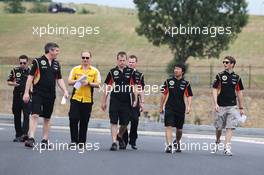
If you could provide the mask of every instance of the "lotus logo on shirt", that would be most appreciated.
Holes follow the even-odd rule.
[[[21,73],[16,73],[16,77],[21,77]]]
[[[170,82],[169,80],[169,85],[173,86],[175,83],[172,79]]]
[[[118,71],[114,71],[114,75],[116,76],[120,73]]]
[[[41,63],[41,65],[45,66],[47,64],[45,60],[42,60]]]
[[[222,76],[222,80],[225,81],[227,80],[227,76],[223,75],[225,76]]]

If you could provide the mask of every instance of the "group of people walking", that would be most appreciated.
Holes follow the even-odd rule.
[[[56,83],[59,86],[63,93],[64,98],[70,98],[69,121],[71,140],[70,146],[77,146],[82,147],[86,142],[88,125],[92,110],[94,99],[93,100],[94,88],[101,87],[101,76],[99,70],[92,66],[92,53],[88,50],[81,52],[80,65],[74,67],[71,71],[68,78],[68,85],[73,87],[71,98],[61,74],[61,66],[57,59],[56,59],[60,51],[58,44],[54,43],[47,43],[44,48],[45,54],[39,58],[33,59],[31,66],[29,68],[28,57],[22,54],[19,58],[20,65],[12,69],[8,78],[8,85],[14,86],[12,111],[14,115],[14,122],[16,134],[13,142],[25,142],[25,146],[32,148],[35,143],[35,134],[38,123],[38,118],[43,118],[43,137],[41,143],[42,147],[48,148],[49,144],[48,138],[50,123],[56,96]],[[136,142],[138,136],[137,131],[140,113],[144,110],[144,91],[145,83],[143,74],[136,69],[138,60],[137,56],[133,55],[128,56],[125,51],[117,52],[116,62],[116,66],[109,71],[104,82],[104,91],[101,101],[101,110],[106,111],[108,98],[110,95],[109,113],[112,143],[110,147],[111,152],[120,149],[126,149],[128,144],[135,150],[138,149]],[[244,114],[243,101],[243,96],[242,92],[243,88],[241,77],[233,71],[236,61],[233,57],[228,56],[223,59],[224,71],[217,74],[212,86],[213,90],[212,94],[214,101],[216,137],[216,145],[213,153],[218,151],[222,129],[226,129],[225,148],[224,155],[232,155],[230,144],[231,144],[232,133],[236,126],[237,100],[240,114]],[[185,70],[185,66],[181,64],[176,64],[174,68],[173,76],[164,81],[161,92],[160,113],[164,113],[164,118],[166,142],[165,153],[172,153],[174,149],[178,152],[181,152],[180,144],[182,136],[182,131],[185,120],[185,115],[191,112],[193,94],[190,82],[184,79]],[[176,139],[173,139],[173,128],[176,128]],[[130,132],[128,133],[128,126],[130,122]],[[23,125],[21,120],[23,112]]]

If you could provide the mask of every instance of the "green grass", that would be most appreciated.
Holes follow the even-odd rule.
[[[134,29],[139,23],[136,13],[134,10],[92,5],[86,4],[82,5],[69,4],[79,9],[83,7],[95,13],[86,15],[78,14],[71,15],[67,14],[3,14],[3,3],[0,3],[0,45],[2,57],[15,57],[20,54],[25,53],[32,57],[40,56],[43,52],[43,46],[46,42],[51,41],[57,42],[61,47],[61,54],[59,58],[64,64],[70,64],[78,62],[80,51],[86,49],[90,49],[94,56],[93,62],[97,64],[113,64],[115,61],[115,56],[118,51],[124,50],[131,54],[135,54],[139,56],[141,65],[160,65],[165,67],[172,57],[171,53],[167,46],[155,47],[147,41],[145,37],[138,36]],[[235,56],[238,60],[238,64],[264,66],[263,58],[264,52],[264,17],[256,16],[251,16],[248,24],[235,42],[231,45],[229,50],[223,52],[222,56],[227,54]],[[62,26],[85,26],[100,27],[100,34],[87,36],[82,38],[75,36],[42,36],[44,37],[33,36],[33,26],[45,26],[48,24]],[[191,58],[187,61],[192,65],[208,65],[212,63],[217,65],[222,63],[214,59],[208,60],[199,60]],[[32,4],[26,3],[28,9]]]

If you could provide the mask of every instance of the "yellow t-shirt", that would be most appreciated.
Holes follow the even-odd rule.
[[[83,70],[82,66],[80,65],[75,67],[71,70],[71,72],[69,78],[69,79],[74,80],[78,80],[81,76],[86,75],[87,79],[88,82],[93,83],[101,83],[101,79],[100,72],[95,67],[91,66],[86,70]],[[76,100],[80,102],[87,103],[92,103],[93,101],[93,89],[92,87],[88,85],[89,86],[81,86],[81,88],[77,90],[78,89],[74,89],[73,92],[72,99]]]

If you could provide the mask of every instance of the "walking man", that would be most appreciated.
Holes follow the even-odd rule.
[[[13,86],[14,87],[13,94],[13,98],[12,111],[14,115],[14,124],[16,133],[15,137],[14,142],[23,142],[28,139],[29,118],[30,109],[29,108],[29,104],[23,102],[23,96],[25,89],[27,78],[31,69],[28,66],[28,57],[25,55],[21,55],[19,58],[19,62],[20,66],[18,66],[12,69],[10,73],[7,81],[9,86]],[[23,111],[23,124],[21,124],[21,120],[22,116],[21,115]]]
[[[244,88],[242,82],[241,77],[235,73],[233,69],[234,69],[236,62],[235,58],[230,56],[226,56],[223,61],[224,68],[225,70],[217,74],[215,79],[213,83],[213,97],[214,101],[215,119],[214,123],[216,130],[216,145],[212,152],[212,153],[216,153],[218,150],[220,139],[222,133],[222,129],[226,128],[224,154],[232,157],[231,146],[231,140],[233,131],[237,125],[237,119],[236,115],[237,111],[236,107],[237,103],[237,96],[238,98],[238,105],[240,113],[242,116],[244,113],[243,96],[242,91]]]
[[[193,93],[192,92],[191,86],[189,82],[185,80],[183,76],[185,72],[185,66],[179,64],[174,66],[174,76],[166,80],[163,87],[162,91],[163,93],[161,98],[160,109],[160,113],[164,113],[164,103],[165,105],[165,117],[164,115],[165,123],[166,146],[165,153],[172,153],[175,147],[176,152],[181,152],[180,143],[182,136],[182,131],[185,119],[185,113],[188,114],[191,112],[191,105]],[[172,144],[173,136],[173,127],[176,127],[176,140]],[[184,98],[187,97],[186,104]]]
[[[137,96],[135,92],[134,82],[135,84],[134,70],[128,67],[126,63],[127,61],[127,54],[124,52],[119,52],[117,55],[117,66],[111,69],[108,74],[105,81],[106,89],[103,95],[102,100],[101,107],[104,112],[107,106],[106,103],[109,92],[111,92],[110,99],[109,113],[111,126],[112,144],[110,151],[117,151],[117,140],[119,143],[119,149],[125,149],[126,145],[122,137],[127,128],[127,126],[130,120],[132,111],[132,106],[136,107],[137,101],[136,97],[132,105],[132,100],[131,95]],[[120,126],[119,131],[118,130],[118,121]]]
[[[65,98],[68,98],[68,92],[61,74],[61,68],[59,63],[56,59],[59,53],[59,46],[55,43],[47,43],[44,48],[45,54],[39,58],[33,59],[31,70],[26,83],[26,86],[23,98],[24,102],[27,103],[29,102],[29,90],[33,83],[32,104],[32,114],[30,120],[29,139],[25,143],[25,147],[33,147],[36,139],[34,139],[39,116],[43,118],[43,138],[41,142],[41,147],[47,148],[48,144],[48,136],[50,123],[50,119],[53,111],[54,103],[56,96],[55,88],[56,86],[56,81],[63,92]]]
[[[138,103],[137,103],[136,107],[132,107],[132,116],[130,122],[130,131],[128,135],[128,130],[124,133],[123,138],[127,146],[128,142],[130,144],[132,149],[137,150],[136,141],[138,137],[138,132],[137,134],[139,119],[141,111],[143,111],[144,107],[144,88],[145,84],[144,81],[144,77],[143,73],[139,72],[136,68],[138,60],[138,58],[134,55],[130,55],[128,58],[128,67],[135,70],[135,79],[139,89],[137,90],[139,91],[137,99]]]
[[[71,100],[69,115],[70,126],[71,140],[71,145],[73,146],[79,144],[79,147],[83,147],[85,145],[86,141],[88,124],[90,117],[92,109],[93,101],[93,96],[94,88],[98,88],[101,81],[100,74],[98,70],[95,67],[91,66],[92,55],[90,51],[85,51],[81,53],[81,65],[77,66],[72,69],[68,79],[68,85],[74,86],[72,95]],[[80,87],[76,87],[76,83],[80,83],[81,85]]]

